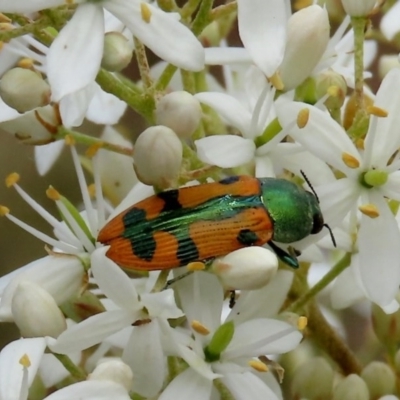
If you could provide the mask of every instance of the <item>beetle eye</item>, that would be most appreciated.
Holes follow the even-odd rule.
[[[322,229],[324,225],[324,222],[322,214],[320,212],[313,214],[313,224],[311,232],[311,234],[315,234],[319,233]]]

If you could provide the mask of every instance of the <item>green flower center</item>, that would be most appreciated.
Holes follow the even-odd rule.
[[[388,172],[383,170],[375,169],[367,171],[361,174],[359,180],[362,186],[369,188],[377,187],[386,184],[386,183],[388,179]]]

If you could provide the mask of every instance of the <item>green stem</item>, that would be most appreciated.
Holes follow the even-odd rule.
[[[195,94],[196,92],[195,81],[194,77],[194,73],[189,71],[183,70],[181,68],[181,76],[183,85],[183,89],[188,92],[192,94]]]
[[[327,353],[342,369],[345,375],[353,374],[359,374],[363,368],[355,356],[340,337],[335,329],[331,327],[322,314],[314,299],[309,305],[307,312],[308,323],[307,328],[311,331],[312,336]]]
[[[128,87],[111,73],[103,69],[101,69],[98,73],[96,80],[102,88],[104,90],[109,93],[113,94],[121,100],[126,102],[129,106],[145,118],[150,124],[153,120],[153,111],[155,107],[155,101],[153,97],[145,94],[139,94]]]
[[[158,80],[155,85],[155,89],[157,92],[160,91],[164,91],[167,87],[178,68],[174,65],[168,64],[160,76]]]
[[[213,382],[220,395],[220,399],[223,400],[235,400],[235,398],[230,392],[226,386],[222,383],[220,379],[215,379]]]
[[[235,2],[232,2],[213,8],[210,14],[210,18],[215,21],[221,18],[227,17],[231,15],[237,11],[237,3]]]
[[[200,0],[188,0],[183,6],[181,10],[181,16],[183,20],[185,20],[189,18],[195,11],[198,7]]]
[[[351,20],[354,32],[354,58],[355,72],[354,70],[355,78],[355,89],[356,103],[356,108],[360,111],[364,109],[364,95],[363,91],[364,81],[363,75],[364,71],[364,67],[363,56],[364,51],[365,29],[367,21],[365,17],[352,17]]]
[[[288,307],[287,311],[294,312],[298,312],[312,299],[330,283],[344,270],[350,265],[351,259],[351,253],[346,253],[336,264],[320,281]]]
[[[158,277],[154,286],[152,290],[153,293],[156,293],[161,291],[165,288],[167,283],[168,277],[170,271],[168,270],[162,270],[158,276]]]
[[[213,1],[214,0],[202,0],[197,14],[193,22],[192,27],[192,32],[197,36],[201,33],[206,26],[211,22],[210,13],[212,9]]]
[[[64,139],[68,135],[72,136],[76,142],[89,146],[98,146],[103,149],[115,152],[121,154],[129,156],[133,156],[133,149],[110,143],[94,137],[83,134],[79,132],[68,129],[63,126],[60,126],[55,137],[57,139]]]
[[[139,69],[140,76],[144,86],[147,89],[151,88],[153,84],[152,80],[150,76],[150,68],[148,62],[146,53],[145,48],[141,41],[140,41],[135,37],[134,36],[135,52],[137,61]]]
[[[52,353],[61,363],[67,370],[71,375],[73,377],[78,381],[83,381],[87,379],[87,375],[85,371],[79,367],[66,355],[56,353]]]

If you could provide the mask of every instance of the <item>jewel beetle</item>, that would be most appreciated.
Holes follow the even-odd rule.
[[[272,242],[291,243],[317,233],[325,226],[318,199],[316,195],[285,179],[267,178],[255,178],[247,176],[232,176],[217,182],[204,184],[161,192],[145,199],[127,209],[108,222],[100,231],[97,240],[105,245],[110,245],[107,256],[123,268],[139,270],[160,270],[178,267],[196,261],[206,261],[226,254],[240,248],[254,245],[261,246],[268,243],[282,261],[294,268],[298,267],[297,255],[286,252]]]

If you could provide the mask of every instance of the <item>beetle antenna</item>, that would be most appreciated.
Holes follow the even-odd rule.
[[[316,198],[318,203],[320,203],[318,196],[316,192],[311,184],[309,180],[305,174],[303,170],[300,170],[300,172],[306,182],[310,188],[312,192]]]
[[[332,242],[335,248],[336,247],[337,247],[336,241],[332,231],[329,225],[325,223],[325,224],[322,225],[325,226],[328,230],[330,234]]]

